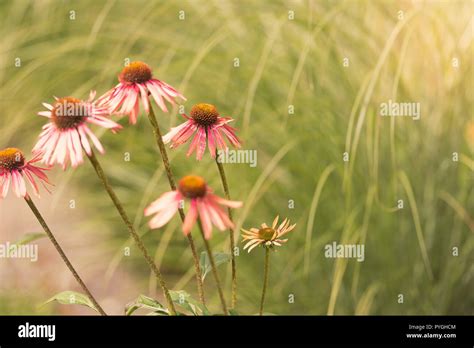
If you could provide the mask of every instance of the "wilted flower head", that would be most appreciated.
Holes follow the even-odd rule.
[[[49,110],[37,113],[50,119],[50,121],[45,125],[37,143],[32,152],[42,154],[42,162],[51,165],[58,163],[65,169],[70,161],[73,168],[84,162],[83,161],[82,149],[84,149],[89,156],[91,153],[91,146],[88,139],[89,138],[100,153],[105,152],[99,140],[89,128],[88,124],[94,124],[105,128],[110,129],[114,132],[123,127],[106,117],[109,114],[107,108],[98,106],[93,102],[95,95],[95,91],[91,91],[89,98],[86,102],[72,97],[56,98],[56,102],[52,105],[45,103],[42,104]]]
[[[39,190],[35,179],[35,175],[43,184],[45,183],[50,184],[44,171],[49,169],[32,165],[41,159],[39,154],[35,155],[30,161],[26,161],[24,154],[18,148],[7,148],[0,151],[0,198],[5,198],[9,191],[10,183],[15,194],[19,197],[25,197],[27,194],[25,179],[29,182],[33,189],[35,194],[39,197]]]
[[[170,85],[153,77],[151,67],[142,61],[135,61],[128,64],[118,76],[119,82],[115,87],[99,98],[99,104],[108,107],[110,113],[116,113],[129,115],[129,120],[131,124],[135,124],[137,120],[137,116],[139,112],[139,101],[141,100],[146,112],[149,113],[149,93],[164,113],[168,111],[165,100],[174,106],[176,98],[187,99]]]
[[[224,139],[224,135],[232,145],[238,148],[242,145],[235,133],[236,129],[227,124],[234,120],[229,117],[221,117],[218,112],[215,106],[211,104],[201,103],[193,106],[189,116],[182,114],[188,120],[177,127],[173,127],[163,138],[164,143],[171,143],[171,148],[177,147],[185,143],[194,135],[194,136],[186,156],[190,156],[196,149],[196,158],[201,161],[206,148],[206,144],[208,144],[210,154],[214,158],[216,155],[216,149],[227,149],[228,147]]]
[[[241,206],[242,202],[226,200],[214,194],[202,177],[194,175],[189,175],[182,178],[179,182],[177,190],[164,193],[156,200],[145,209],[145,216],[156,214],[149,222],[150,228],[159,228],[163,226],[173,217],[180,207],[180,202],[186,200],[190,201],[190,207],[185,218],[182,229],[185,235],[188,235],[191,231],[198,218],[200,219],[206,240],[210,238],[212,233],[212,225],[215,225],[219,230],[223,231],[228,228],[235,227],[228,217],[222,206],[237,208]]]
[[[268,227],[265,222],[262,224],[260,229],[256,228],[252,228],[249,230],[241,229],[243,238],[242,242],[245,243],[244,250],[248,248],[248,253],[253,249],[259,245],[263,245],[264,247],[271,248],[275,246],[280,246],[284,243],[286,243],[288,239],[281,239],[282,236],[289,232],[293,230],[296,224],[290,225],[290,221],[286,218],[277,228],[279,216],[277,216],[272,223],[272,227]]]

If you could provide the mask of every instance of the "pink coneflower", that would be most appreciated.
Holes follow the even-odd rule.
[[[0,151],[0,198],[5,198],[8,192],[11,183],[12,188],[15,194],[19,197],[27,197],[27,192],[25,178],[33,188],[35,195],[39,196],[39,191],[38,186],[35,180],[35,175],[44,186],[44,183],[50,184],[46,175],[44,171],[49,169],[40,167],[32,164],[41,160],[40,154],[35,155],[30,161],[26,161],[24,154],[18,148],[7,148]]]
[[[215,158],[216,154],[216,148],[221,149],[227,149],[228,147],[223,136],[224,135],[233,146],[238,148],[242,145],[235,133],[236,129],[227,124],[234,120],[229,117],[221,117],[218,112],[215,106],[211,104],[201,103],[193,106],[190,113],[190,117],[184,114],[182,116],[188,120],[180,125],[171,129],[163,138],[164,143],[171,143],[171,148],[177,147],[185,143],[195,134],[187,154],[189,157],[196,149],[196,159],[201,160],[205,151],[207,142],[209,150],[212,157]]]
[[[38,114],[49,118],[50,122],[43,126],[43,130],[39,137],[40,138],[32,152],[43,154],[42,162],[51,165],[56,163],[61,164],[63,169],[67,167],[69,160],[73,168],[83,163],[82,147],[88,155],[91,155],[91,147],[88,137],[90,139],[97,150],[102,154],[105,152],[99,140],[89,128],[88,123],[97,125],[105,128],[110,129],[114,132],[122,128],[119,124],[107,118],[108,112],[107,108],[98,106],[92,102],[96,93],[92,91],[88,100],[84,101],[72,97],[56,98],[56,102],[52,105],[45,103],[42,104],[49,110],[40,112]]]
[[[234,226],[221,206],[233,208],[237,208],[241,206],[242,202],[226,200],[214,194],[201,176],[190,175],[182,178],[179,182],[177,191],[168,191],[162,195],[145,209],[145,216],[156,214],[149,222],[150,228],[159,228],[165,225],[179,209],[180,202],[186,199],[190,199],[190,207],[184,221],[182,229],[186,236],[190,233],[199,216],[206,239],[210,239],[212,232],[212,225],[215,225],[219,230],[223,231]]]
[[[153,77],[151,67],[142,61],[134,61],[124,68],[118,77],[119,83],[111,90],[99,98],[100,105],[104,105],[109,109],[110,113],[116,113],[129,115],[129,120],[131,124],[135,124],[137,120],[137,116],[139,112],[139,101],[141,100],[146,112],[149,113],[149,93],[161,109],[166,113],[168,110],[165,104],[165,100],[174,106],[176,98],[187,99],[170,85]]]
[[[286,218],[277,228],[279,216],[277,216],[274,220],[271,228],[264,223],[262,224],[260,229],[255,228],[251,228],[250,230],[241,229],[243,233],[243,238],[242,242],[245,243],[244,250],[248,248],[248,253],[253,249],[259,245],[262,245],[267,248],[272,248],[275,246],[280,246],[285,243],[286,243],[288,239],[281,239],[282,236],[289,232],[293,230],[296,224],[290,225],[290,221]]]

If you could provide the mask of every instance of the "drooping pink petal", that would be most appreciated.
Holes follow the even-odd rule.
[[[191,203],[190,208],[185,218],[182,229],[184,234],[187,235],[190,233],[193,227],[196,222],[198,215],[197,204],[195,200],[192,200]]]
[[[151,228],[159,228],[163,226],[175,215],[178,210],[179,206],[179,201],[174,201],[167,206],[163,209],[159,211],[157,215],[152,218],[149,222],[150,229]]]
[[[211,217],[215,216],[215,220],[213,217],[213,222],[218,226],[221,231],[225,230],[227,228],[234,228],[234,224],[233,223],[229,218],[227,214],[215,201],[212,197],[207,196],[205,199],[206,199],[209,209],[210,212],[212,212]],[[218,220],[221,224],[222,225],[218,225]]]
[[[59,133],[59,138],[51,159],[53,163],[56,162],[62,165],[63,169],[67,166],[67,147],[66,143],[67,139],[67,132],[69,132],[69,130],[65,130],[67,131]]]
[[[208,137],[208,147],[212,158],[215,158],[216,156],[216,138],[214,132],[214,131],[211,127],[208,131],[207,135]]]
[[[164,102],[160,92],[160,86],[156,84],[151,82],[147,82],[146,85],[152,96],[155,101],[163,112],[168,112],[168,110]]]
[[[146,88],[141,84],[137,84],[138,87],[140,91],[140,95],[142,102],[143,105],[147,114],[149,113],[149,106],[148,93]]]
[[[199,216],[202,226],[205,238],[206,239],[210,239],[212,235],[212,225],[211,220],[207,207],[206,203],[202,200],[200,199],[196,199]]]
[[[195,135],[187,153],[187,156],[190,156],[195,149],[196,151],[196,159],[201,160],[205,150],[206,146],[206,135],[205,130],[200,127],[198,127],[196,135]]]
[[[235,135],[235,133],[232,128],[227,125],[225,125],[220,128],[220,129],[226,136],[233,146],[239,148],[241,147],[241,142],[239,138]]]
[[[170,131],[162,137],[164,143],[166,144],[168,143],[178,135],[182,130],[187,128],[188,127],[188,123],[186,122],[176,127],[172,127]]]
[[[238,208],[242,206],[242,202],[238,201],[235,201],[227,200],[216,195],[212,193],[208,193],[207,196],[215,202],[221,205],[224,205],[231,208]]]
[[[85,125],[82,126],[82,127],[92,141],[94,145],[101,154],[104,154],[105,152],[104,148],[103,147],[98,139],[92,131]]]
[[[213,133],[215,138],[216,144],[217,142],[217,147],[222,150],[225,149],[229,148],[228,147],[219,131],[215,126],[213,129]]]
[[[28,181],[32,187],[36,196],[39,196],[39,189],[32,175],[32,173],[28,168],[24,168],[22,172],[26,177]]]
[[[179,203],[180,199],[182,198],[180,193],[177,191],[170,191],[161,195],[158,199],[153,202],[145,209],[144,214],[145,216],[149,216],[158,212],[164,209],[169,205],[174,203],[177,202]]]
[[[86,154],[90,156],[92,154],[91,149],[91,147],[86,135],[85,130],[84,132],[83,126],[79,126],[78,129],[78,130],[80,137],[81,143],[86,153]]]
[[[2,175],[1,188],[2,198],[5,198],[8,192],[10,184],[11,178],[11,177],[10,173],[6,173]]]
[[[28,170],[35,175],[40,179],[40,181],[44,182],[48,184],[51,184],[47,176],[43,171],[48,169],[32,166],[27,166]]]
[[[78,165],[78,158],[76,157],[76,153],[74,148],[73,147],[72,142],[72,138],[71,134],[76,132],[67,132],[69,133],[65,133],[66,143],[67,148],[67,152],[71,161],[72,166],[75,167]]]
[[[26,195],[26,187],[25,182],[22,176],[17,170],[13,170],[12,172],[11,170],[12,180],[13,186],[15,194],[19,197],[25,197]]]
[[[130,112],[129,121],[131,125],[136,124],[137,120],[137,118],[139,111],[139,98],[137,98],[135,104]]]
[[[207,209],[211,220],[212,222],[219,230],[224,231],[227,227],[229,221],[224,220],[226,216],[225,212],[222,217],[221,213],[220,215],[220,211],[219,207],[213,206],[211,202],[207,200],[206,201]]]

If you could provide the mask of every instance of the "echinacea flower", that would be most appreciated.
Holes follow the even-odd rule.
[[[262,245],[267,248],[272,248],[275,246],[280,246],[284,243],[286,243],[288,239],[281,239],[285,234],[293,230],[296,224],[290,225],[290,221],[286,218],[277,228],[279,216],[277,216],[272,223],[272,227],[268,227],[267,224],[263,223],[260,229],[255,228],[251,228],[250,230],[241,229],[243,233],[243,241],[241,242],[248,243],[244,246],[244,250],[248,248],[248,253],[253,249],[259,245]]]
[[[202,224],[204,234],[206,239],[210,239],[212,232],[212,225],[215,225],[219,230],[223,231],[234,226],[221,206],[233,208],[237,208],[241,206],[242,202],[226,200],[212,193],[212,189],[208,186],[202,177],[193,175],[189,175],[184,177],[179,181],[177,190],[164,193],[156,200],[145,209],[145,216],[156,214],[149,222],[150,228],[159,228],[163,226],[173,217],[180,207],[181,201],[190,200],[190,207],[185,218],[182,229],[185,235],[189,234],[197,220],[199,218]]]
[[[139,104],[140,98],[146,112],[149,113],[149,93],[163,112],[168,112],[165,102],[165,100],[174,106],[176,98],[187,99],[170,85],[153,77],[152,70],[146,63],[139,61],[135,61],[127,65],[118,76],[119,83],[115,87],[99,98],[100,105],[106,106],[111,113],[115,113],[129,115],[129,122],[134,125],[137,120],[137,116],[139,112]]]
[[[25,177],[33,189],[35,195],[39,196],[39,191],[38,186],[35,180],[35,175],[46,189],[45,183],[50,184],[44,171],[49,169],[36,166],[35,163],[41,160],[40,154],[35,155],[31,160],[27,161],[23,153],[18,148],[7,148],[0,151],[0,198],[5,198],[9,191],[10,183],[14,193],[19,197],[27,197],[27,190],[25,182]]]
[[[96,105],[93,101],[96,92],[91,91],[89,99],[85,101],[71,97],[55,98],[56,102],[52,105],[45,103],[42,104],[49,110],[37,113],[50,119],[50,121],[45,125],[37,143],[32,152],[42,154],[42,162],[51,165],[56,163],[61,164],[63,169],[66,169],[69,160],[73,168],[83,163],[83,159],[82,148],[86,151],[87,155],[91,155],[91,147],[88,137],[90,139],[97,150],[102,154],[105,152],[99,140],[90,129],[88,124],[94,124],[107,129],[111,129],[114,132],[123,127],[106,117],[109,114],[107,108]]]
[[[193,106],[189,116],[182,114],[188,120],[177,127],[173,127],[163,138],[164,143],[171,143],[170,147],[175,148],[185,143],[194,135],[194,136],[186,156],[190,156],[196,149],[196,158],[201,161],[207,144],[212,157],[215,158],[216,154],[216,149],[227,149],[228,147],[224,139],[224,135],[232,145],[237,148],[241,147],[241,142],[235,133],[236,129],[227,124],[234,120],[229,117],[221,117],[218,112],[215,106],[211,104],[201,103]]]

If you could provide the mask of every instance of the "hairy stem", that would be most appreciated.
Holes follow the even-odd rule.
[[[132,223],[128,217],[120,201],[109,183],[105,174],[93,151],[91,149],[91,155],[87,155],[98,176],[120,215],[135,243],[142,253],[149,266],[154,273],[161,287],[166,299],[169,310],[171,315],[176,315],[176,311],[168,289],[159,269],[149,254],[142,240],[136,231]]]
[[[237,301],[237,279],[236,260],[234,252],[235,247],[234,230],[233,228],[229,228],[230,249],[231,253],[231,258],[232,280],[232,298],[231,307],[235,308]],[[217,165],[225,195],[226,199],[230,201],[230,195],[227,181],[226,176],[223,165],[218,161],[217,151],[215,161]],[[233,222],[232,213],[231,208],[227,208],[228,212],[229,219]]]
[[[107,315],[104,310],[103,310],[76,271],[66,255],[59,244],[45,221],[29,195],[26,195],[24,199],[36,217],[51,241],[54,246],[60,255],[62,259],[74,277],[93,304],[96,309],[98,310],[101,315],[105,316]]]
[[[205,246],[211,265],[213,276],[214,276],[220,299],[221,302],[224,315],[229,315],[227,307],[222,288],[214,258],[209,242],[205,237],[205,235],[202,226],[201,222],[198,218],[198,224]]]
[[[270,248],[266,247],[265,250],[264,272],[264,280],[260,304],[259,315],[262,316],[263,314],[263,310],[266,292],[268,282],[269,264],[269,260]]]
[[[151,103],[150,103],[148,116],[155,136],[156,142],[158,146],[165,169],[169,183],[169,185],[172,190],[176,190],[176,185],[167,153],[165,145],[162,139],[162,135],[154,112]],[[189,245],[191,249],[192,254],[194,263],[196,280],[197,284],[198,291],[198,295],[202,304],[205,304],[204,289],[203,291],[202,273],[199,262],[199,259],[193,238],[189,233],[187,237]],[[182,221],[184,222],[185,216],[183,209],[179,207],[179,213]]]

